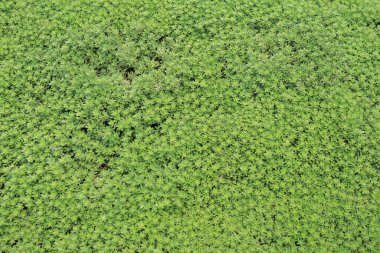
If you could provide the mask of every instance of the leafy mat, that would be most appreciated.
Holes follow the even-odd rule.
[[[163,0],[51,0],[8,0],[0,2],[0,252],[376,252],[380,247],[379,142],[380,138],[379,37],[379,2],[375,0],[313,1],[190,0],[186,1]]]

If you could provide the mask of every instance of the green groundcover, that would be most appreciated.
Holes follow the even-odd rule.
[[[0,5],[0,252],[335,252],[379,252],[380,244],[380,77],[380,2],[376,0],[350,0],[338,1],[316,0],[111,0],[1,0]]]

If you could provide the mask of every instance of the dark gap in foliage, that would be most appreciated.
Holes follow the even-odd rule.
[[[70,226],[67,230],[66,228],[65,235],[71,234],[72,230],[73,230],[73,226]]]
[[[297,47],[297,43],[293,40],[292,40],[288,42],[289,46],[290,46],[293,53],[296,53],[298,51]]]
[[[108,163],[104,162],[105,163],[101,163],[99,167],[101,169],[107,169],[108,167]]]
[[[116,133],[117,133],[119,138],[121,138],[123,135],[124,137],[125,131],[115,128],[116,129],[114,129]]]
[[[156,70],[160,69],[160,68],[162,64],[162,58],[159,56],[154,56],[154,57],[153,59],[156,64],[157,65],[153,68]]]
[[[99,47],[93,47],[92,50],[93,53],[96,54],[98,53],[99,49]]]
[[[232,174],[234,175],[226,174],[221,175],[221,179],[222,178],[228,181],[232,182],[236,184],[247,178],[247,174],[241,171],[236,171]]]
[[[131,75],[136,71],[134,67],[127,67],[124,71],[123,78],[124,76],[124,79],[130,82],[132,81]]]
[[[364,151],[363,153],[363,147],[359,147],[356,151],[355,153],[355,157],[359,158],[359,157],[363,156]]]
[[[75,159],[75,154],[74,150],[70,147],[67,146],[63,148],[63,154],[68,155],[70,158]],[[72,138],[72,135],[69,135],[71,136],[67,136],[70,138]]]
[[[95,67],[95,71],[97,76],[100,76],[105,74],[107,70],[107,67],[103,66],[104,65],[100,65]]]
[[[219,61],[222,65],[221,69],[220,70],[220,78],[224,78],[223,79],[227,78],[227,74],[228,64],[226,59],[222,57],[218,57],[218,63]]]
[[[376,21],[375,24],[375,28],[378,28],[379,24],[380,26],[380,21]]]
[[[221,78],[224,78],[222,79],[226,78],[226,68],[224,65],[221,69],[220,74]]]
[[[88,65],[91,63],[90,57],[86,57],[84,58],[84,62],[87,66]]]
[[[99,165],[97,170],[94,172],[93,183],[95,187],[96,188],[97,188],[96,184],[96,180],[101,172],[101,171],[106,170],[109,168],[109,161],[107,158],[104,162]]]
[[[131,127],[131,130],[130,141],[133,142],[136,140],[136,131],[134,127]]]
[[[263,245],[266,244],[265,241],[260,238],[257,240],[257,242],[259,245]]]
[[[156,129],[161,125],[157,122],[153,123],[148,126],[154,129]]]
[[[85,178],[82,178],[79,183],[79,185],[83,184],[85,182]]]
[[[155,61],[161,64],[162,62],[162,58],[160,56],[156,56],[152,59]]]
[[[167,35],[162,35],[164,36],[159,37],[157,41],[158,43],[162,43],[167,37]]]
[[[277,106],[275,105],[273,105],[273,112],[272,113],[275,118],[277,118],[278,113]]]
[[[81,131],[82,131],[87,134],[88,132],[88,128],[84,126],[85,127],[81,127],[80,130]]]
[[[265,87],[263,83],[259,83],[257,84],[259,89],[264,90],[264,86]]]
[[[344,167],[340,166],[337,166],[339,172],[344,172]],[[337,162],[338,162],[338,161],[337,160]]]
[[[372,168],[376,169],[374,170],[380,171],[380,167],[378,163],[375,162],[371,162],[370,164]]]
[[[128,175],[129,173],[129,171],[128,170],[124,170],[121,174],[121,176]]]
[[[11,245],[12,246],[16,246],[18,244],[18,240],[16,238]],[[4,252],[6,251],[1,251]]]
[[[297,146],[297,145],[299,141],[299,137],[294,138],[291,142],[291,146]]]
[[[291,89],[295,88],[295,84],[294,83],[287,80],[284,81],[285,87],[287,89]]]

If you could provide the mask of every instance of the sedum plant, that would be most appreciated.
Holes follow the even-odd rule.
[[[379,142],[380,138],[379,39],[379,6],[376,0],[316,1],[254,1],[242,0],[210,1],[65,0],[9,0],[0,2],[0,252],[377,252],[380,246]]]

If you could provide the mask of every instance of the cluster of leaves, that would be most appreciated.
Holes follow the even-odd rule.
[[[379,6],[377,0],[313,1],[190,0],[186,1],[162,0],[51,0],[7,0],[0,3],[0,251],[5,252],[286,252],[376,252],[380,247],[379,142],[380,138],[379,37]]]

